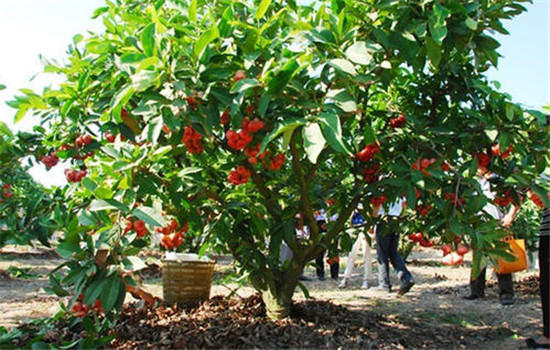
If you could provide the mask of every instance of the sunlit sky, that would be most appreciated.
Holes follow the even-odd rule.
[[[14,110],[5,104],[22,88],[30,88],[40,92],[44,86],[58,83],[54,76],[41,74],[42,68],[39,55],[52,59],[63,60],[67,48],[76,33],[86,34],[87,30],[100,31],[101,22],[91,20],[92,11],[104,4],[104,0],[0,0],[0,84],[6,85],[7,89],[0,91],[0,119],[16,130],[29,130],[39,121],[29,116],[14,126],[13,122]],[[505,26],[511,34],[507,36],[496,36],[502,45],[500,49],[502,56],[498,69],[489,71],[489,77],[502,83],[501,90],[510,94],[515,102],[519,102],[530,108],[539,109],[543,106],[550,104],[550,0],[535,0],[533,4],[527,4],[528,12],[513,20],[505,22]],[[64,185],[63,166],[58,166],[48,173],[40,166],[32,169],[31,174],[39,181],[46,185]]]

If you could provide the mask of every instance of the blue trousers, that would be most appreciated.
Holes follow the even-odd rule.
[[[379,285],[385,288],[391,288],[389,276],[389,261],[392,264],[402,285],[412,281],[412,276],[405,264],[405,262],[398,252],[399,236],[397,230],[399,226],[399,220],[396,218],[388,218],[388,222],[381,222],[376,227],[377,256],[378,268],[378,277]]]

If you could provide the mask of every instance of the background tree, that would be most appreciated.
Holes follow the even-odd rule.
[[[66,193],[72,215],[66,216],[66,237],[59,250],[69,261],[70,273],[58,276],[62,282],[73,286],[88,305],[99,298],[106,312],[121,307],[126,289],[133,289],[132,271],[144,265],[134,255],[158,234],[164,248],[173,249],[181,243],[184,232],[204,238],[201,253],[211,248],[230,251],[255,288],[261,292],[271,318],[288,316],[293,294],[305,264],[339,239],[346,250],[353,240],[346,232],[351,214],[361,202],[367,215],[373,203],[385,205],[404,195],[416,213],[407,230],[423,229],[426,236],[448,241],[460,236],[488,256],[507,256],[497,222],[477,215],[487,201],[474,178],[479,162],[500,173],[512,199],[519,202],[522,189],[530,186],[546,201],[546,191],[534,182],[548,164],[547,133],[542,128],[543,115],[534,111],[525,111],[491,86],[482,73],[498,63],[498,43],[490,34],[495,31],[507,33],[500,22],[524,11],[520,1],[427,1],[419,2],[317,1],[311,6],[266,1],[159,1],[111,0],[93,15],[102,17],[106,31],[86,38],[75,35],[67,65],[48,63],[45,70],[63,75],[68,80],[58,89],[46,89],[41,95],[27,90],[10,104],[17,109],[16,120],[31,110],[43,120],[45,150],[71,162]],[[321,233],[313,213],[320,208],[339,216]],[[309,227],[310,238],[297,241],[294,228],[297,215]],[[281,265],[279,253],[283,240],[294,253],[291,260]],[[98,259],[98,250],[109,254]]]

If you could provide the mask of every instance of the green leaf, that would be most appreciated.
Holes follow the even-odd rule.
[[[142,220],[147,224],[153,226],[166,226],[167,222],[162,215],[161,211],[154,209],[154,208],[142,206],[137,208],[132,211],[132,216],[136,217]]]
[[[2,90],[6,89],[6,85],[0,84],[0,90]]]
[[[364,125],[364,133],[363,135],[365,144],[370,144],[376,141],[376,139],[374,131],[371,125],[367,123],[367,124]]]
[[[106,313],[112,310],[120,296],[123,292],[125,295],[125,289],[124,284],[121,277],[116,273],[105,280],[110,288],[103,288],[100,297],[101,304]]]
[[[141,35],[141,42],[143,49],[144,53],[148,56],[152,56],[154,55],[155,47],[155,37],[154,39],[155,31],[155,23],[151,23],[147,26],[146,26]]]
[[[373,56],[369,53],[365,42],[360,41],[356,42],[348,48],[346,49],[345,53],[348,59],[356,64],[367,65],[371,62]]]
[[[342,138],[342,129],[341,125],[340,120],[337,114],[331,113],[325,113],[317,117],[321,122],[322,131],[325,138],[330,147],[334,149],[335,151],[349,155],[352,154]]]
[[[479,23],[470,17],[467,17],[465,21],[466,26],[471,30],[473,31],[477,30],[478,24]]]
[[[197,20],[197,0],[191,0],[191,3],[190,3],[188,12],[189,16],[189,20],[192,22],[196,22]]]
[[[350,61],[343,59],[333,59],[328,62],[329,65],[342,72],[346,73],[350,75],[355,76],[357,73],[354,66]]]
[[[259,5],[255,15],[255,18],[258,20],[262,18],[269,7],[271,3],[271,0],[262,0]]]
[[[246,78],[248,79],[243,79],[238,81],[238,82],[233,85],[230,91],[232,93],[240,93],[245,91],[249,89],[260,85],[259,81],[256,79],[250,79]]]
[[[147,268],[147,266],[143,261],[142,259],[136,256],[128,256],[122,260],[122,266],[124,270],[132,272]]]
[[[298,118],[300,119],[295,119],[285,120],[281,123],[277,124],[272,132],[265,136],[262,142],[261,148],[259,154],[263,153],[268,145],[277,137],[281,134],[289,131],[293,131],[295,128],[306,124],[306,120],[302,118]]]
[[[299,282],[298,281],[298,285],[304,295],[305,298],[308,299],[310,298],[310,296],[309,292],[307,288],[303,283]]]
[[[119,210],[125,213],[129,211],[129,208],[124,204],[113,199],[104,200],[100,199],[94,199],[90,204],[89,210],[92,211],[116,210]]]
[[[193,49],[194,56],[198,58],[199,57],[201,56],[207,46],[213,41],[219,37],[219,32],[216,26],[214,25],[208,30],[203,33],[195,43]]]
[[[310,161],[315,164],[319,155],[323,149],[326,143],[321,130],[319,124],[315,123],[309,123],[304,127],[303,131],[304,145],[304,149]]]
[[[437,69],[440,63],[442,56],[441,48],[430,36],[426,37],[426,46],[428,58],[431,66],[434,70]]]
[[[345,112],[350,113],[354,113],[357,109],[357,105],[354,98],[344,89],[339,90],[330,90],[327,94],[327,100],[324,102],[327,104],[333,103]]]
[[[274,75],[268,83],[268,89],[266,95],[274,96],[280,93],[288,83],[296,71],[299,67],[298,63],[294,58],[288,61],[278,73]]]

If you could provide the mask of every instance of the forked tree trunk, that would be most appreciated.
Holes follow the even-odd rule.
[[[299,281],[299,279],[303,271],[303,264],[300,264],[293,260],[288,270],[282,275],[280,280],[276,281],[275,285],[262,291],[261,294],[266,307],[267,316],[273,320],[279,320],[287,317],[290,315],[293,295]]]

